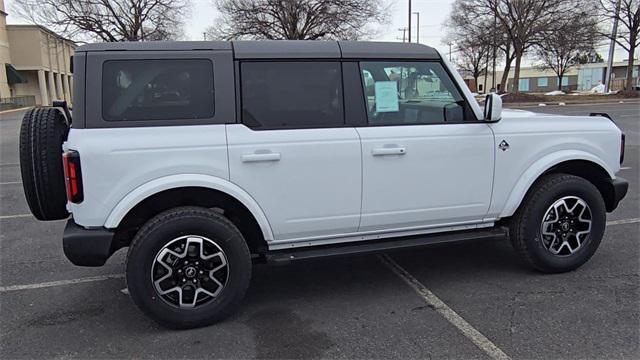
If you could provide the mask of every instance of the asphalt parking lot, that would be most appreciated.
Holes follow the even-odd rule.
[[[378,256],[317,260],[276,267],[256,266],[251,286],[239,313],[212,327],[178,332],[161,328],[140,313],[123,289],[124,250],[120,250],[102,268],[82,268],[71,265],[62,254],[61,237],[64,222],[39,222],[30,216],[22,191],[18,161],[18,133],[22,111],[0,115],[0,331],[0,359],[27,358],[337,358],[430,358],[597,359],[640,359],[640,204],[639,200],[640,102],[620,104],[531,107],[526,110],[576,115],[602,111],[611,114],[627,135],[626,160],[619,175],[630,181],[629,194],[616,211],[608,215],[609,225],[597,254],[578,271],[556,275],[541,275],[522,266],[508,242],[487,242],[450,245]],[[444,306],[433,306],[434,297],[442,301]]]

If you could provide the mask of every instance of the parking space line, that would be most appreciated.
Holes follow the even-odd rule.
[[[640,218],[632,218],[630,219],[625,219],[609,221],[605,224],[608,226],[614,225],[618,225],[627,224],[636,223],[640,222]]]
[[[0,167],[9,166],[17,166],[20,164],[16,163],[3,163],[5,164],[0,164]]]
[[[76,284],[101,281],[112,279],[119,279],[124,277],[124,274],[110,274],[106,275],[66,280],[65,280],[23,285],[16,285],[4,286],[0,287],[0,293],[10,292],[14,291],[38,289],[59,286],[71,285]]]
[[[414,277],[385,254],[379,257],[386,266],[412,288],[422,297],[425,302],[454,326],[466,337],[474,343],[479,348],[487,354],[491,359],[511,359],[508,355],[454,311]]]
[[[4,215],[0,216],[0,219],[6,219],[21,218],[32,217],[32,214],[18,214],[14,215]]]
[[[9,185],[20,184],[23,182],[19,181],[14,181],[16,182],[0,182],[0,185]]]

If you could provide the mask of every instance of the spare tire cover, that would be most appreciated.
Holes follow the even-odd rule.
[[[67,201],[62,156],[62,144],[66,140],[69,130],[64,116],[59,109],[47,107],[30,109],[24,116],[20,131],[20,163],[23,187],[28,206],[35,217],[40,220],[57,220],[67,218],[69,214],[66,208]]]

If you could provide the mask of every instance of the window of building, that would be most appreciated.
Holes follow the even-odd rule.
[[[529,79],[519,79],[519,82],[518,87],[519,91],[529,91]]]
[[[213,117],[214,107],[213,65],[210,60],[202,59],[187,59],[185,60],[128,60],[106,61],[103,66],[102,93],[102,108],[103,118],[108,121],[148,120],[200,119]]]
[[[538,78],[537,81],[537,86],[540,87],[548,87],[548,78],[544,77],[542,78]]]
[[[564,76],[563,78],[562,76],[561,86],[567,86],[569,85],[569,81],[568,77]],[[558,78],[556,78],[556,84],[558,84]]]
[[[253,128],[275,129],[285,128],[335,127],[344,125],[341,68],[339,62],[243,62],[241,68],[242,120],[244,124]]]
[[[365,89],[368,118],[368,123],[372,125],[401,125],[424,124],[465,121],[468,112],[463,98],[448,74],[438,62],[377,62],[361,62],[362,81]]]
[[[483,84],[479,84],[478,86],[478,90],[480,93],[484,92],[484,89]]]

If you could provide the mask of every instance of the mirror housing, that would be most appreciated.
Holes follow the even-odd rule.
[[[486,96],[485,101],[484,116],[484,120],[488,122],[496,122],[501,120],[502,114],[502,99],[497,93],[491,93]]]

